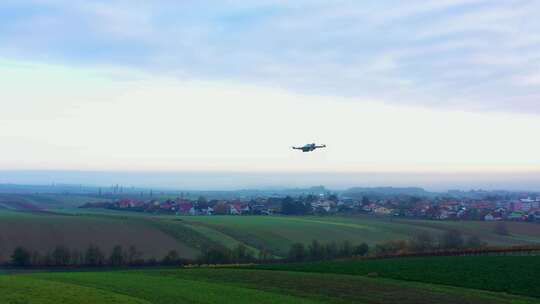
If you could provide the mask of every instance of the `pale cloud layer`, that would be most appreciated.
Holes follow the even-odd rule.
[[[540,132],[540,120],[533,114],[467,112],[398,105],[386,105],[353,97],[316,96],[251,85],[205,81],[190,81],[127,70],[100,68],[90,69],[6,61],[0,61],[0,138],[2,154],[0,161],[0,170],[33,169],[151,171],[322,172],[357,172],[482,173],[540,172],[540,143],[537,139]],[[327,144],[329,148],[310,153],[297,152],[289,147],[313,141]]]
[[[311,0],[285,1],[274,0],[256,1],[154,1],[8,0],[0,2],[0,57],[13,60],[92,68],[103,66],[134,70],[188,81],[220,83],[226,81],[251,86],[277,88],[297,94],[343,98],[347,101],[369,101],[386,104],[481,112],[513,112],[540,113],[540,21],[537,14],[540,10],[540,1],[508,0],[504,1],[461,0],[405,1],[333,1]]]
[[[176,185],[196,179],[195,184],[213,178],[208,185],[221,187],[306,185],[323,183],[334,186],[371,185],[428,185],[435,188],[469,185],[487,187],[538,188],[540,165],[540,17],[540,1],[435,0],[431,1],[330,1],[314,0],[210,1],[0,0],[0,170],[113,170],[125,172],[159,171],[167,177],[144,175],[133,184]],[[289,147],[309,142],[327,143],[328,149],[303,154]],[[66,174],[65,181],[77,180],[75,175]],[[81,177],[80,183],[101,183],[89,181]],[[5,182],[30,180],[0,179]],[[170,172],[184,172],[181,178]],[[122,183],[121,178],[106,181]]]

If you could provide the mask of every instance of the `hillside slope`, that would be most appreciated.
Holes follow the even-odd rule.
[[[443,304],[472,303],[488,304],[539,303],[538,299],[475,290],[418,283],[411,283],[382,279],[376,279],[346,275],[302,273],[295,272],[231,269],[181,269],[177,270],[160,270],[109,272],[44,273],[24,275],[0,276],[0,302],[9,304],[20,303],[98,303],[143,303],[166,304],[191,303],[349,303],[408,304],[439,303]]]

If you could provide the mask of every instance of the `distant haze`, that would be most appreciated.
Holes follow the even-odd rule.
[[[305,187],[323,185],[331,189],[342,189],[359,186],[364,187],[391,186],[397,187],[414,186],[422,187],[432,191],[444,191],[452,189],[467,190],[475,189],[494,190],[507,190],[540,191],[540,173],[452,174],[420,173],[339,173],[317,172],[310,173],[244,172],[129,172],[33,171],[2,171],[0,175],[0,184],[17,184],[40,185],[56,183],[61,184],[80,184],[92,186],[109,186],[117,183],[124,186],[164,188],[183,190],[231,190],[251,188],[284,188]]]

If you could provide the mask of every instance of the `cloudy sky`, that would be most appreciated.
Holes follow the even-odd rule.
[[[540,44],[540,1],[435,0],[431,1],[331,1],[306,0],[288,1],[269,0],[251,1],[165,1],[2,0],[0,4],[0,170],[69,170],[273,172],[391,173],[534,174],[540,172]],[[314,141],[328,144],[328,149],[308,154],[290,150],[290,146]]]

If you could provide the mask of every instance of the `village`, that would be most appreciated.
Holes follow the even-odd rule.
[[[516,197],[499,198],[495,197],[477,198],[455,198],[402,196],[398,195],[382,198],[374,198],[367,196],[359,198],[354,198],[327,193],[315,195],[311,194],[294,197],[290,196],[279,197],[265,196],[250,198],[228,199],[216,199],[208,200],[204,197],[192,198],[180,198],[159,200],[155,199],[145,200],[133,198],[121,198],[110,201],[84,204],[81,208],[97,208],[161,214],[190,215],[233,215],[272,215],[276,214],[289,215],[344,215],[361,214],[382,217],[399,217],[438,220],[468,220],[499,221],[503,220],[516,221],[540,222],[540,195],[533,195],[520,198]]]

